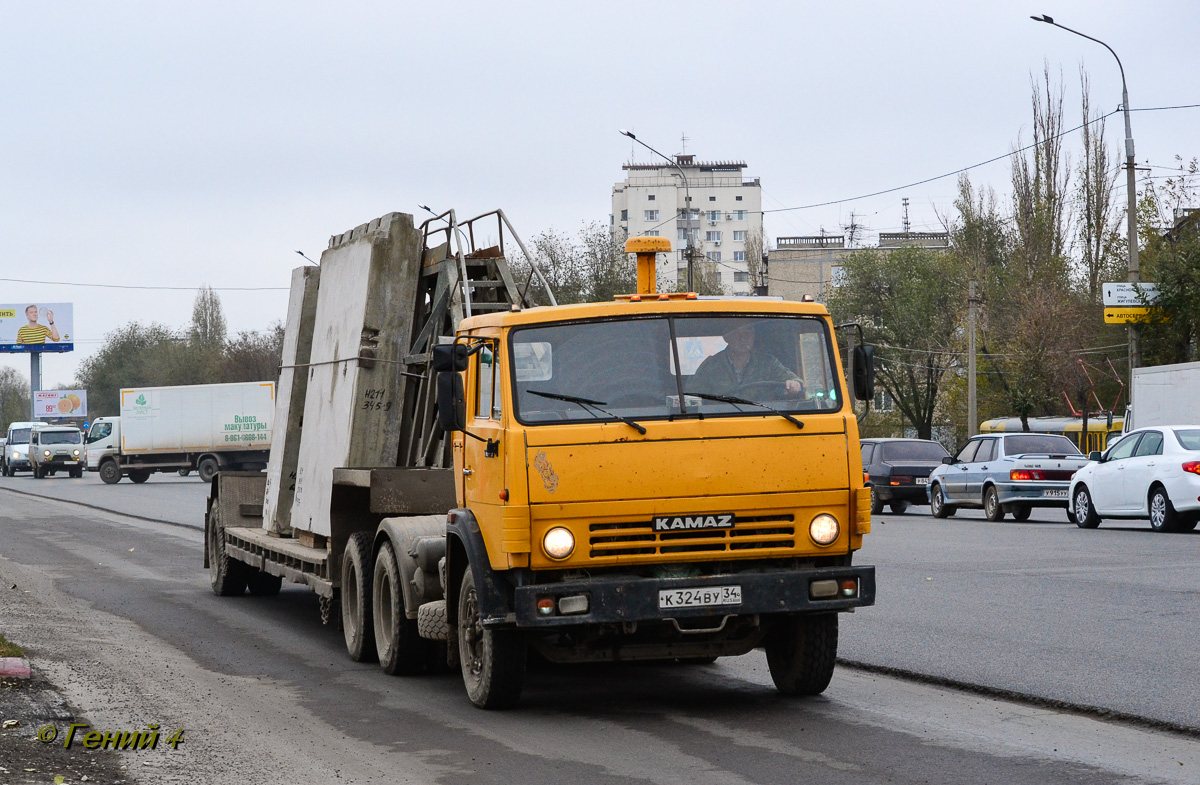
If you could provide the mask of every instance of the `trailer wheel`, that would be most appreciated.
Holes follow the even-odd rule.
[[[251,574],[248,580],[248,586],[250,594],[254,596],[273,596],[280,593],[282,582],[282,577],[257,570]]]
[[[199,478],[205,483],[210,483],[219,471],[219,465],[215,458],[210,457],[206,457],[199,462],[197,469]]]
[[[482,626],[472,565],[468,567],[463,576],[458,603],[458,642],[462,675],[468,696],[475,706],[486,709],[500,709],[512,707],[520,697],[526,673],[527,646],[523,635],[515,630],[486,629]]]
[[[207,539],[211,584],[214,593],[219,596],[240,596],[245,592],[247,584],[247,567],[243,563],[231,558],[226,551],[223,527],[219,518],[219,505],[214,504],[209,512]]]
[[[816,695],[824,691],[830,682],[835,666],[838,641],[838,622],[836,614],[822,614],[813,616],[796,616],[781,620],[768,636],[765,647],[770,672],[777,689],[785,695]]]
[[[115,461],[110,459],[103,462],[100,467],[99,472],[101,480],[106,484],[115,484],[119,482],[121,478],[121,472]]]
[[[355,532],[349,539],[342,557],[340,597],[342,624],[347,651],[351,659],[359,662],[370,661],[375,658],[375,644],[372,626],[371,591],[373,564],[371,559],[372,535],[367,532]]]
[[[374,625],[375,645],[381,667],[390,675],[413,675],[422,672],[427,659],[427,645],[425,640],[419,636],[418,620],[407,618],[402,591],[402,577],[391,543],[385,542],[379,550],[375,561],[372,586],[372,610]]]
[[[151,472],[143,470],[138,470],[129,472],[129,477],[132,482],[139,484],[146,482],[149,479]]]

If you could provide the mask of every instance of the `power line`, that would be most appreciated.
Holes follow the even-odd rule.
[[[59,281],[46,281],[0,277],[0,281],[47,285],[73,286],[78,287],[119,289],[134,290],[164,290],[195,291],[203,287],[200,286],[150,286],[106,284]],[[208,287],[215,291],[289,291],[289,287]]]

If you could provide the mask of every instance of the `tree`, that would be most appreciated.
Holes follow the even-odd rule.
[[[918,247],[903,247],[889,252],[861,251],[849,255],[842,264],[842,283],[829,294],[828,305],[837,322],[856,321],[863,325],[865,340],[877,347],[877,377],[881,386],[890,394],[904,418],[916,429],[918,438],[931,438],[941,385],[947,372],[958,364],[956,351],[961,331],[961,316],[967,288],[966,268],[955,254]]]
[[[5,428],[9,422],[28,420],[31,416],[30,383],[26,378],[14,369],[9,367],[1,367],[0,372],[0,428]]]
[[[224,350],[223,369],[221,376],[223,382],[265,381],[278,379],[281,361],[284,332],[284,325],[277,320],[268,330],[261,332],[249,331],[239,332],[237,337],[227,343]]]
[[[1081,66],[1080,75],[1082,91],[1082,159],[1079,165],[1076,205],[1080,219],[1077,238],[1081,252],[1081,273],[1085,290],[1092,301],[1100,302],[1100,285],[1107,280],[1118,280],[1120,262],[1117,252],[1120,241],[1118,226],[1120,218],[1115,209],[1114,190],[1119,169],[1105,143],[1104,125],[1098,116],[1093,116],[1090,109],[1090,84],[1086,73]]]
[[[550,230],[535,236],[529,244],[533,259],[549,283],[557,301],[562,304],[611,300],[615,294],[629,294],[636,290],[636,263],[624,250],[624,236],[620,232],[614,233],[599,223],[583,224],[576,238]],[[522,288],[531,276],[530,261],[518,256],[510,261],[514,276]],[[529,291],[531,299],[536,299],[539,287],[530,284]]]
[[[226,339],[226,323],[219,297],[210,286],[204,285],[198,291],[194,301],[189,338],[193,344],[211,347],[222,347]]]
[[[755,287],[763,286],[767,284],[764,260],[767,249],[766,238],[762,227],[756,227],[747,231],[744,247],[749,282],[753,292]]]
[[[1200,163],[1195,158],[1185,163],[1177,156],[1179,171],[1158,185],[1152,180],[1146,179],[1139,207],[1139,233],[1143,243],[1140,259],[1143,279],[1158,281],[1159,295],[1152,312],[1157,318],[1143,327],[1143,361],[1148,365],[1196,360],[1196,345],[1200,337],[1200,212],[1191,207],[1199,201],[1196,181],[1200,174]]]
[[[79,386],[88,390],[90,414],[94,416],[114,415],[119,412],[119,390],[123,387],[160,385],[175,383],[167,380],[175,375],[179,365],[178,350],[182,340],[167,327],[157,324],[143,325],[135,321],[106,334],[104,344],[98,352],[81,363],[77,374]]]

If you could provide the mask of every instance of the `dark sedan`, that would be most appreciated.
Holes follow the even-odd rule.
[[[910,503],[929,504],[926,489],[929,475],[949,454],[939,443],[928,440],[897,438],[861,439],[864,481],[871,490],[871,511],[875,514],[881,513],[886,504],[895,515],[905,512]]]

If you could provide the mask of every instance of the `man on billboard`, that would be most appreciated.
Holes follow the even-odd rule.
[[[44,344],[49,337],[53,342],[59,342],[61,338],[57,329],[54,325],[54,314],[52,310],[46,310],[46,317],[49,326],[39,324],[39,310],[37,305],[31,304],[24,310],[28,323],[17,330],[17,344]]]

